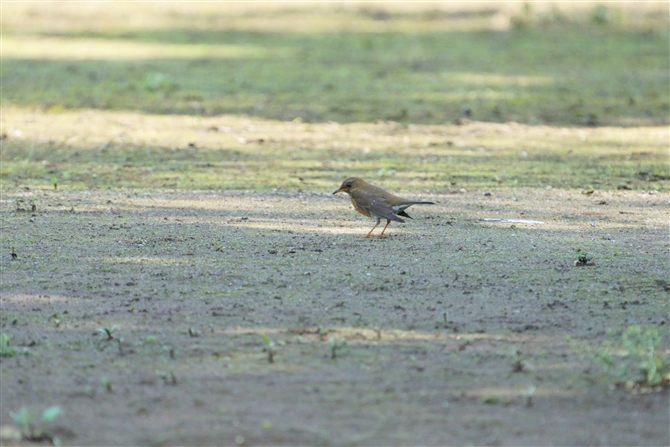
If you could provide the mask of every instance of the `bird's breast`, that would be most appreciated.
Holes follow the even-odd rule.
[[[371,213],[365,209],[360,206],[356,200],[352,197],[351,200],[352,204],[357,211],[362,214],[368,217],[371,217]]]

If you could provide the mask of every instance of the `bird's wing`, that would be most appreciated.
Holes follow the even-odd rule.
[[[395,214],[391,205],[386,199],[382,198],[375,198],[370,200],[369,205],[366,207],[371,214],[394,221],[401,222],[405,222]]]

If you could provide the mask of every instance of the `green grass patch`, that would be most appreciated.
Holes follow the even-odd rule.
[[[389,120],[405,123],[443,124],[458,118],[466,104],[476,120],[500,122],[511,121],[557,125],[641,125],[668,123],[669,46],[667,21],[645,20],[644,11],[625,11],[597,5],[583,20],[556,10],[540,14],[523,10],[511,18],[511,25],[501,29],[489,26],[496,10],[472,11],[459,17],[435,11],[397,12],[380,10],[336,11],[318,14],[286,8],[284,15],[259,8],[246,13],[243,23],[224,22],[219,11],[210,11],[210,19],[218,26],[196,23],[194,15],[154,15],[157,26],[129,30],[121,23],[107,23],[95,31],[81,28],[73,11],[70,26],[56,30],[48,24],[27,27],[14,17],[3,30],[4,46],[2,73],[2,103],[56,110],[89,108],[139,111],[147,113],[204,115],[245,114],[267,119],[286,121],[300,117],[304,122],[369,122]],[[279,20],[285,28],[304,32],[277,31]],[[340,27],[336,30],[326,27],[329,18]],[[262,29],[251,24],[256,20],[266,24]],[[346,23],[359,24],[348,29]]]

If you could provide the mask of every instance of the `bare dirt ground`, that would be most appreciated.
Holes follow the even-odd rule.
[[[23,406],[37,413],[48,406],[59,405],[63,415],[40,428],[70,445],[668,445],[668,389],[639,394],[614,386],[616,380],[593,362],[594,353],[606,340],[617,340],[623,328],[632,325],[658,328],[667,354],[668,300],[668,194],[631,191],[582,193],[575,190],[521,189],[404,195],[437,201],[435,206],[416,209],[407,225],[392,223],[387,239],[363,239],[372,222],[354,212],[347,198],[324,193],[115,190],[55,191],[35,190],[4,193],[1,204],[2,332],[10,335],[16,354],[1,358],[1,425],[12,425],[8,415]],[[480,219],[496,217],[537,220],[544,224],[492,223]],[[577,248],[592,256],[592,266],[574,267]],[[272,364],[261,333],[274,343]],[[3,445],[26,443],[3,439]]]

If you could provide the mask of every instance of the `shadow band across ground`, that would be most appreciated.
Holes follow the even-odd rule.
[[[4,188],[161,188],[195,190],[202,189],[331,191],[345,178],[353,174],[398,193],[412,194],[453,192],[465,188],[539,187],[593,189],[647,189],[662,190],[670,185],[670,169],[666,163],[667,129],[660,127],[630,129],[618,128],[564,128],[473,122],[463,125],[425,126],[383,122],[372,124],[314,124],[273,122],[230,115],[194,119],[188,116],[161,116],[102,111],[73,111],[56,114],[8,107],[2,118],[8,133],[3,140],[3,165],[0,174]]]

